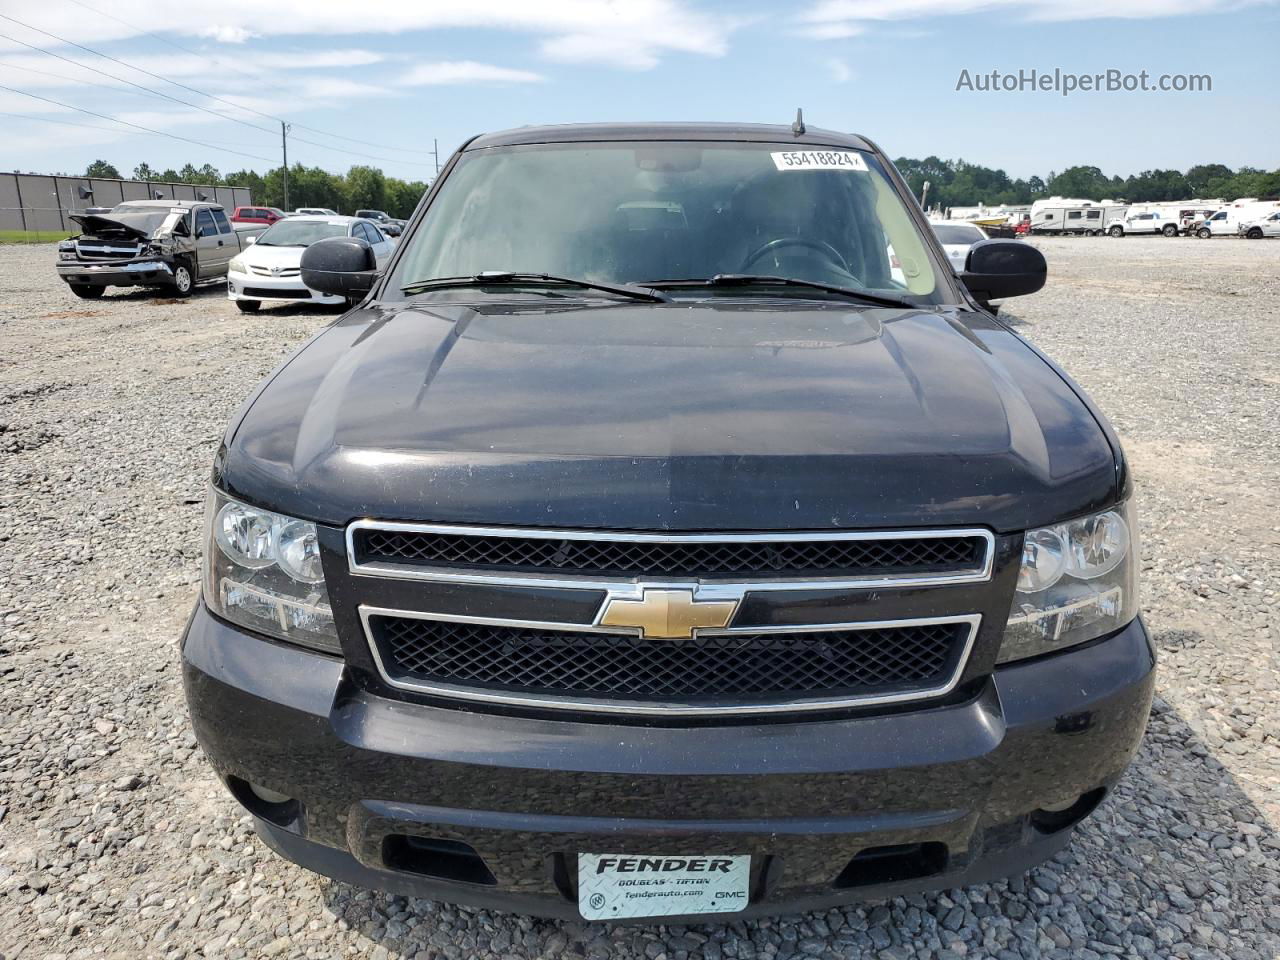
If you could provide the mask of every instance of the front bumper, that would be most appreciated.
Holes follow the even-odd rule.
[[[299,276],[276,277],[236,271],[228,271],[228,300],[253,300],[267,302],[311,303],[322,304],[340,304],[346,302],[342,297],[322,294],[305,287]]]
[[[823,908],[851,900],[974,883],[1022,871],[1056,852],[1070,836],[1071,815],[1048,825],[1037,809],[1078,804],[1081,817],[1122,773],[1142,738],[1154,686],[1154,655],[1140,619],[1107,639],[1058,655],[999,668],[967,701],[873,716],[674,727],[511,716],[385,699],[353,684],[340,661],[256,637],[218,620],[199,601],[182,642],[184,680],[196,736],[219,774],[258,818],[259,833],[274,850],[306,867],[339,879],[392,892],[549,916],[576,917],[576,853],[752,855],[751,903],[744,912],[720,919]],[[390,853],[404,837],[428,838],[447,855],[407,864]],[[855,855],[871,848],[905,853],[862,870]],[[294,800],[265,805],[246,788],[250,782]]]
[[[79,286],[135,286],[164,285],[172,282],[173,274],[170,264],[162,260],[154,259],[122,263],[99,263],[84,261],[59,261],[56,265],[59,277],[65,282]]]

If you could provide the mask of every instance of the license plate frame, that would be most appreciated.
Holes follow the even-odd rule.
[[[724,855],[654,854],[605,854],[579,853],[577,859],[579,912],[587,921],[650,917],[737,913],[745,909],[749,901],[751,856],[746,854]]]

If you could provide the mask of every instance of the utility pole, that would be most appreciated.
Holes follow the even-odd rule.
[[[288,174],[287,145],[287,134],[291,127],[286,122],[281,120],[282,142],[283,168],[283,181],[284,207],[286,211],[290,209],[289,197]]]
[[[433,138],[433,152],[435,167],[435,174],[438,176],[440,169],[438,153],[438,138]]]

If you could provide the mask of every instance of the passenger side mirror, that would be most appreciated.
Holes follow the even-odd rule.
[[[1047,265],[1043,255],[1038,249],[1023,241],[1000,239],[989,239],[976,243],[970,248],[961,280],[973,296],[985,306],[992,300],[1035,293],[1045,285],[1047,274]]]
[[[371,289],[377,278],[375,254],[367,240],[351,237],[332,237],[315,242],[306,248],[301,259],[301,280],[307,287],[325,294],[348,297],[362,296]]]

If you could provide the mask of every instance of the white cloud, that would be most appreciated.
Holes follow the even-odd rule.
[[[212,39],[221,43],[236,44],[242,44],[257,35],[241,27],[225,25],[211,25],[198,31],[197,36]]]
[[[1114,18],[1145,19],[1230,12],[1244,7],[1276,4],[1279,0],[1081,0],[1075,3],[1064,0],[821,0],[800,16],[800,31],[808,36],[823,39],[838,39],[864,32],[868,21],[905,20],[970,14],[994,11],[1015,11],[1027,20],[1060,21]]]
[[[853,22],[825,22],[811,24],[801,27],[796,31],[799,35],[816,39],[828,40],[847,39],[864,33],[867,29],[864,25]]]
[[[537,0],[484,0],[362,0],[354,20],[349,4],[308,0],[218,0],[215,28],[200,25],[189,4],[171,0],[116,0],[110,8],[113,16],[140,26],[133,30],[115,20],[96,17],[70,5],[54,4],[24,13],[23,19],[60,35],[95,46],[111,40],[137,37],[143,28],[150,32],[208,36],[235,43],[244,35],[265,38],[288,36],[347,35],[352,33],[389,34],[448,29],[486,29],[531,34],[539,38],[541,51],[552,60],[590,62],[635,69],[651,67],[670,52],[718,57],[726,52],[728,36],[741,22],[725,15],[704,13],[692,8],[689,0]]]
[[[854,77],[854,73],[847,63],[842,60],[835,58],[827,60],[827,66],[833,80],[838,84],[843,84],[848,82]]]
[[[405,86],[475,84],[514,84],[543,82],[545,78],[541,75],[533,72],[472,61],[441,61],[417,65],[405,73],[398,82]]]

